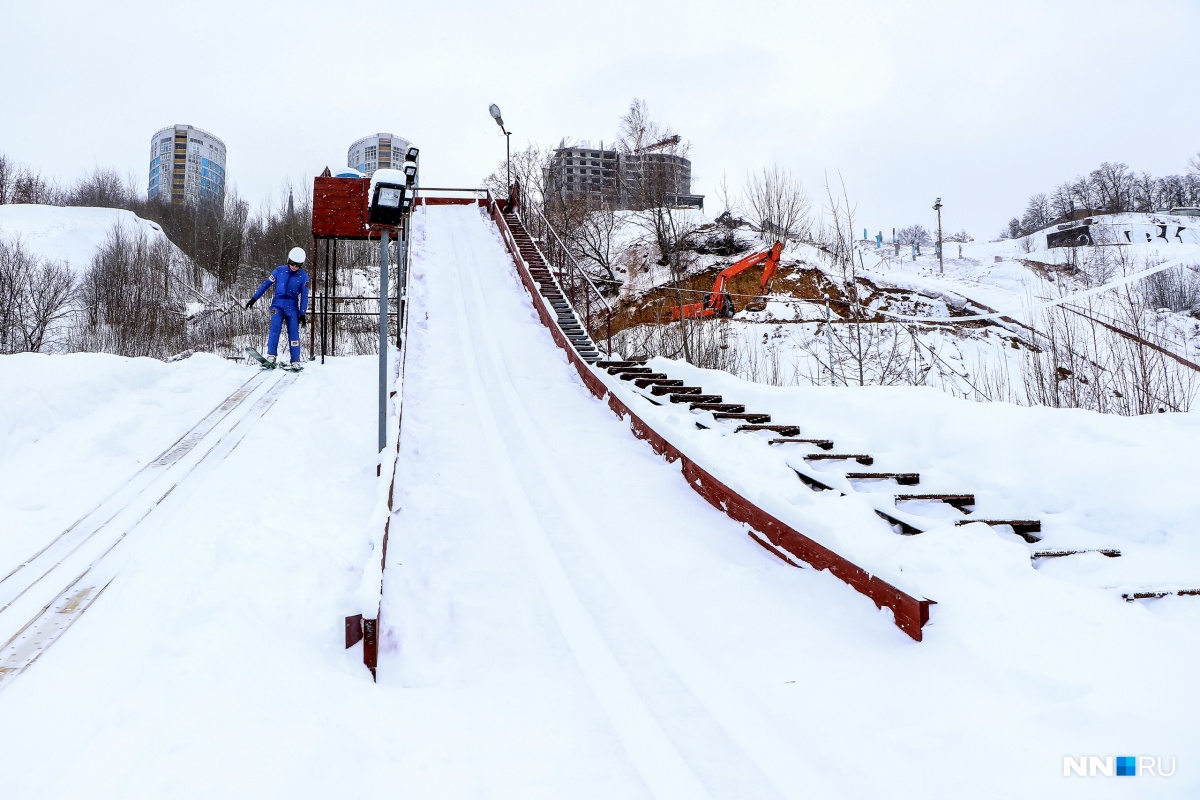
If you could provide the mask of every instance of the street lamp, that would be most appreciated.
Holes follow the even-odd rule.
[[[417,170],[416,162],[408,161],[403,170],[389,169],[378,170],[373,174],[369,188],[367,222],[380,233],[379,344],[378,422],[378,449],[382,452],[386,446],[386,416],[388,401],[388,356],[389,248],[392,232],[396,231],[399,237],[400,279],[403,287],[405,263],[405,248],[409,216],[412,210]],[[398,307],[397,325],[402,325],[402,318]]]
[[[506,137],[506,184],[510,193],[512,184],[511,179],[510,132],[506,130],[504,124],[499,107],[493,103],[489,108],[490,114]]]
[[[938,230],[937,249],[939,260],[939,274],[944,274],[944,266],[942,232],[941,210],[942,206],[941,198],[937,197],[933,209],[937,212],[938,222]]]

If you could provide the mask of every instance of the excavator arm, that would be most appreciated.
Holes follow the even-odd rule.
[[[710,292],[705,295],[702,302],[672,308],[672,319],[719,316],[730,317],[734,314],[732,299],[727,290],[728,284],[733,278],[750,269],[763,265],[763,273],[760,285],[761,294],[765,294],[776,272],[783,247],[782,242],[777,242],[768,250],[752,254],[734,263],[719,273]]]

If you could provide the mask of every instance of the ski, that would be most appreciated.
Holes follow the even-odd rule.
[[[264,369],[273,369],[277,366],[275,362],[269,360],[260,353],[254,348],[250,347],[246,347],[245,352],[247,356],[259,362]]]

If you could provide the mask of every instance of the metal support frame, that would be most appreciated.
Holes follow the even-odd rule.
[[[335,242],[327,239],[325,243],[324,284],[324,291],[322,295],[321,306],[321,363],[324,364],[328,344],[329,302],[330,254],[331,248],[335,246]]]
[[[385,228],[381,231],[380,248],[380,300],[379,323],[379,376],[378,399],[378,451],[382,452],[386,446],[386,414],[388,398],[387,393],[387,361],[389,340],[388,335],[388,285],[390,230]]]

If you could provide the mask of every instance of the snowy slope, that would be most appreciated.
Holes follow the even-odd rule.
[[[527,306],[494,235],[470,209],[436,209],[427,213],[427,250],[417,262],[417,299],[427,316],[414,345],[402,464],[404,493],[388,576],[383,681],[423,695],[416,732],[402,739],[415,760],[404,784],[446,796],[961,797],[986,784],[997,797],[1105,796],[1105,786],[1070,784],[1061,779],[1061,755],[1122,746],[1166,754],[1194,752],[1198,742],[1188,721],[1197,709],[1187,665],[1200,647],[1198,608],[1185,599],[1130,607],[1108,586],[1093,556],[1033,569],[1027,549],[986,528],[950,528],[912,539],[879,532],[907,579],[940,601],[925,644],[907,643],[869,603],[825,576],[784,566],[763,552],[737,526],[704,504],[577,383]],[[1110,430],[1093,414],[1081,428],[1009,407],[935,401],[929,390],[790,394],[706,377],[703,385],[757,402],[770,396],[769,410],[863,444],[869,429],[885,446],[908,409],[923,414],[882,458],[925,472],[936,491],[965,479],[987,505],[1054,513],[1065,503],[1094,503],[1099,516],[1121,503],[1110,482],[1091,487],[1092,474],[1044,485],[1057,472],[1050,463],[1014,486],[1029,438],[1055,430],[1035,459]],[[747,493],[775,504],[799,501],[805,530],[840,538],[855,534],[850,510],[792,482],[782,489],[763,458],[764,443],[744,434],[741,449],[724,451]],[[1121,541],[1136,552],[1130,572],[1140,580],[1154,563],[1164,581],[1196,576],[1197,553],[1180,526],[1196,509],[1177,506]],[[1059,542],[1112,541],[1120,523],[1087,531],[1083,508],[1047,532]],[[964,470],[963,430],[979,430],[991,444]],[[1130,652],[1154,654],[1155,690],[1141,690],[1144,666],[1123,657]],[[1123,507],[1124,519],[1153,511],[1161,500]],[[1160,525],[1178,530],[1169,547],[1155,547]],[[1165,796],[1186,796],[1194,781],[1176,781]],[[720,444],[700,445],[703,457],[720,458]],[[636,718],[656,721],[639,734]],[[1102,470],[1093,452],[1079,458]],[[1042,485],[1044,498],[1023,496]]]
[[[342,620],[358,582],[356,566],[365,560],[365,527],[375,494],[374,361],[364,357],[311,366],[218,466],[187,478],[137,532],[123,570],[94,606],[31,668],[0,693],[0,794],[7,798],[127,797],[327,797],[366,792],[374,778],[341,772],[337,765],[353,765],[376,737],[361,732],[362,714],[379,715],[371,730],[385,731],[392,716],[353,656],[340,650]],[[1,408],[12,422],[1,459],[3,539],[10,538],[9,519],[22,522],[22,547],[7,548],[2,576],[17,558],[28,557],[35,535],[47,540],[137,471],[256,370],[204,355],[174,363],[85,355],[0,357]]]
[[[883,467],[919,470],[932,489],[974,490],[989,508],[1041,514],[1053,544],[1120,544],[1130,561],[1081,558],[1030,566],[1027,546],[980,527],[941,528],[911,539],[861,527],[858,511],[793,481],[785,487],[758,436],[698,430],[683,408],[663,409],[662,423],[768,503],[792,508],[804,532],[870,548],[938,602],[923,643],[912,642],[867,600],[826,574],[784,565],[694,492],[582,386],[537,319],[491,224],[474,208],[436,207],[419,211],[402,456],[385,591],[380,683],[372,685],[356,649],[341,651],[341,616],[353,610],[375,501],[374,358],[338,359],[310,366],[217,468],[181,485],[168,513],[142,533],[117,580],[61,641],[0,694],[0,789],[7,798],[318,798],[388,794],[417,797],[996,798],[1194,797],[1200,789],[1193,666],[1200,651],[1200,606],[1193,597],[1124,604],[1114,584],[1197,576],[1188,459],[1198,443],[1191,414],[1134,419],[961,402],[921,389],[776,389],[697,372],[701,384],[875,455]],[[155,366],[104,356],[0,358],[1,409],[13,409],[0,464],[13,490],[0,496],[0,519],[22,510],[25,547],[74,516],[52,508],[57,490],[79,509],[95,502],[252,372],[211,358]],[[1172,779],[1065,779],[1063,755],[1175,755],[1180,768]],[[67,470],[65,488],[47,487],[57,463]],[[57,369],[77,357],[85,369]]]
[[[95,250],[104,243],[113,227],[120,224],[127,233],[143,232],[153,241],[166,238],[160,226],[123,209],[79,207],[65,207],[17,204],[13,205],[0,205],[0,237],[19,239],[27,251],[43,259],[65,262],[79,275],[90,267]]]

